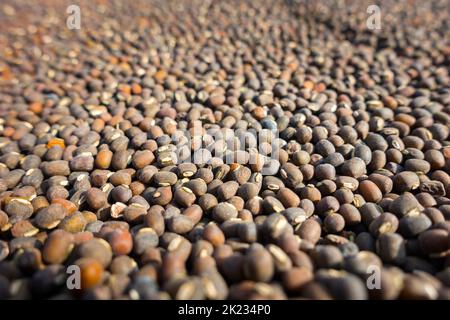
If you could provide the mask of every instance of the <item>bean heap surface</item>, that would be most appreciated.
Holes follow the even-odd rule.
[[[382,1],[379,20],[367,1],[158,0],[108,1],[99,0],[79,1],[79,12],[67,1],[0,1],[0,236],[0,299],[290,299],[450,299],[450,93],[449,68],[450,62],[449,1]]]

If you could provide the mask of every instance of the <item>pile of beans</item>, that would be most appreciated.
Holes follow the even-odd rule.
[[[66,25],[68,1],[4,1],[0,3],[0,256],[0,299],[93,299],[450,299],[450,88],[449,74],[450,54],[448,1],[381,1],[381,30],[371,30],[367,25],[369,1],[281,1],[243,0],[78,1],[81,11],[81,30],[71,30]],[[256,148],[239,138],[252,130],[265,140]]]

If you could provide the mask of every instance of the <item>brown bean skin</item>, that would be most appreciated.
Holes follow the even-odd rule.
[[[369,180],[363,180],[359,185],[359,191],[366,201],[371,202],[378,203],[382,198],[382,194],[380,190],[376,184]]]
[[[309,219],[302,223],[296,233],[296,234],[300,236],[300,238],[310,241],[312,243],[316,243],[319,239],[321,235],[321,227],[316,221]]]

